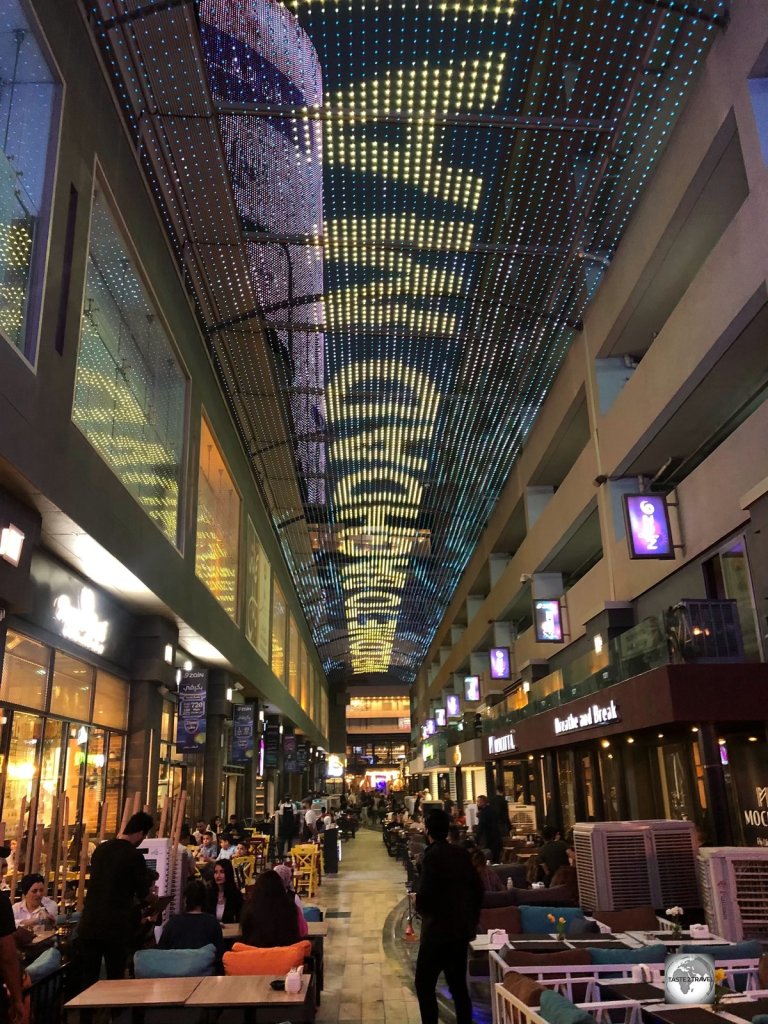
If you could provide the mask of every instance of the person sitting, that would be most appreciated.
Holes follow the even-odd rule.
[[[200,879],[192,879],[187,884],[184,891],[184,913],[171,916],[164,928],[158,945],[159,949],[199,949],[209,944],[214,944],[219,959],[223,952],[223,936],[220,924],[212,914],[204,912],[208,896],[207,886]]]
[[[208,827],[215,837],[219,836],[223,830],[223,823],[222,819],[218,814],[212,818]]]
[[[49,930],[54,928],[58,914],[58,909],[56,903],[45,895],[45,884],[42,874],[26,874],[21,881],[22,900],[13,905],[13,913],[17,927],[22,926],[31,930],[37,929]]]
[[[293,945],[300,940],[299,928],[295,902],[288,894],[282,880],[275,870],[268,870],[257,877],[254,887],[249,897],[245,902],[241,915],[242,940],[245,944],[262,948]]]
[[[250,850],[248,842],[241,842],[236,845],[234,856],[240,858],[238,857],[243,857],[250,856]]]
[[[302,938],[308,934],[308,927],[304,915],[304,910],[302,902],[300,898],[295,892],[291,885],[293,872],[291,866],[284,864],[275,865],[274,871],[280,878],[287,892],[293,899],[297,909],[297,916],[299,929],[299,933]]]
[[[208,888],[208,894],[205,906],[207,912],[215,916],[218,922],[225,924],[235,923],[239,920],[243,904],[243,897],[237,884],[235,878],[233,865],[229,859],[216,861],[213,870],[212,882]]]
[[[231,814],[228,819],[228,822],[225,831],[231,836],[234,841],[242,837],[244,833],[244,827],[242,823],[238,818],[236,814]]]
[[[537,859],[541,870],[542,879],[548,887],[558,868],[568,865],[567,845],[561,838],[560,831],[552,826],[545,826],[542,831],[544,843],[539,850]]]
[[[223,833],[219,841],[219,850],[217,860],[228,860],[235,856],[236,852],[235,848],[232,843],[232,839],[228,833]]]
[[[214,833],[209,830],[203,835],[202,842],[196,853],[196,860],[199,862],[212,862],[216,860],[218,856],[218,847],[216,843]]]
[[[191,837],[196,845],[201,845],[206,831],[208,831],[205,821],[201,819],[197,821],[195,829],[191,834]]]
[[[487,865],[485,856],[483,851],[476,846],[471,852],[471,856],[472,862],[480,877],[485,892],[504,891],[505,887],[498,875]]]

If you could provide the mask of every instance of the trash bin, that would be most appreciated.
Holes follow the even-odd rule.
[[[338,828],[331,828],[325,830],[323,834],[323,847],[324,869],[324,874],[337,874],[339,862],[338,851]]]

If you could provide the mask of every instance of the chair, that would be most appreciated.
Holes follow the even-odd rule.
[[[629,909],[614,911],[606,911],[595,909],[592,915],[594,919],[610,927],[612,932],[644,931],[660,931],[660,923],[654,908],[648,904]]]
[[[294,846],[291,851],[293,862],[295,888],[298,895],[305,895],[310,898],[314,898],[317,885],[318,848],[311,844]]]
[[[270,836],[261,834],[253,834],[250,840],[250,845],[255,862],[255,873],[259,874],[265,869],[269,848]]]
[[[233,870],[241,888],[254,883],[256,871],[256,860],[255,856],[242,856],[240,857],[234,857],[231,859]]]

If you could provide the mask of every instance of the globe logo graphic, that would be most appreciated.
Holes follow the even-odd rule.
[[[713,1002],[715,991],[715,966],[713,957],[702,953],[678,953],[666,957],[664,982],[666,1002],[678,1004],[706,1004]]]

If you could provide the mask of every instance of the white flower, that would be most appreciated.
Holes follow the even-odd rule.
[[[667,916],[672,917],[680,917],[684,914],[683,908],[677,906],[673,906],[675,907],[668,908],[665,912]]]

